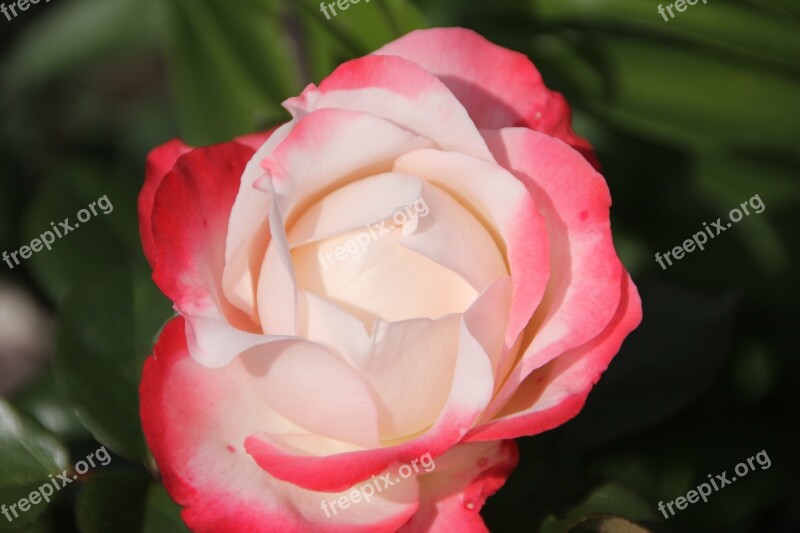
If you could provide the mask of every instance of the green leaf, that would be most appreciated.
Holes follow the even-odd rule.
[[[719,2],[690,6],[684,13],[674,12],[676,17],[667,21],[657,11],[658,4],[625,0],[601,0],[587,3],[581,0],[528,0],[536,17],[551,24],[572,25],[594,29],[605,28],[612,30],[623,28],[651,38],[655,35],[691,42],[695,46],[706,46],[715,47],[727,53],[734,53],[764,61],[777,61],[784,67],[796,69],[800,61],[800,34],[796,20],[733,2]]]
[[[50,177],[40,189],[27,216],[25,239],[35,237],[66,218],[73,226],[77,221],[77,212],[105,195],[114,209],[106,214],[98,207],[97,215],[54,242],[51,251],[43,250],[31,256],[30,265],[37,278],[59,304],[61,327],[54,367],[56,378],[81,421],[98,440],[120,455],[130,459],[146,462],[148,457],[140,427],[138,413],[138,386],[143,358],[151,352],[154,334],[171,313],[166,299],[160,295],[150,279],[149,269],[144,263],[138,240],[135,207],[135,183],[107,177],[107,173],[93,165],[65,164],[61,172]]]
[[[745,0],[750,4],[769,10],[780,16],[789,16],[794,18],[795,22],[800,22],[800,10],[794,0]]]
[[[281,13],[278,0],[244,0],[232,8],[230,4],[221,0],[169,0],[167,38],[174,100],[185,139],[191,144],[208,144],[225,141],[238,135],[265,128],[285,116],[278,104],[300,90],[300,80],[291,42],[284,33],[280,19]]]
[[[533,51],[549,71],[554,71],[587,110],[601,120],[650,138],[694,151],[728,146],[795,158],[800,134],[800,109],[793,103],[800,92],[800,82],[790,73],[767,68],[748,67],[728,57],[721,58],[693,47],[675,46],[666,47],[661,43],[643,39],[586,32],[575,41],[551,36],[534,40]]]
[[[414,4],[407,0],[382,0],[380,4],[388,14],[388,16],[396,37],[399,37],[413,30],[428,27],[429,25],[424,14],[416,8]]]
[[[158,28],[158,3],[151,0],[75,0],[65,3],[41,3],[35,7],[41,14],[22,35],[8,58],[7,67],[8,84],[15,90],[25,89],[34,84],[41,84],[61,74],[73,72],[96,61],[111,61],[112,58],[137,48],[154,44]]]
[[[647,533],[651,530],[645,528],[640,525],[621,517],[604,517],[600,518],[590,518],[571,529],[571,531],[577,533],[581,532],[602,533]]]
[[[708,142],[723,142],[733,146],[749,146],[756,149],[795,154],[800,136],[800,109],[792,104],[800,90],[798,80],[768,70],[746,69],[736,62],[704,56],[695,50],[683,50],[677,47],[665,48],[658,44],[625,39],[602,40],[603,52],[610,68],[616,72],[615,91],[608,102],[611,106],[609,116],[631,124],[636,124],[635,116],[642,116],[645,120],[663,123],[666,128],[675,128],[688,140],[696,135]],[[603,117],[602,105],[596,105],[595,110]],[[664,63],[672,66],[668,71],[661,67]]]
[[[615,483],[609,483],[596,489],[579,505],[571,510],[562,519],[552,515],[545,520],[540,530],[541,533],[561,533],[572,530],[581,524],[591,521],[598,521],[608,526],[609,521],[615,522],[628,528],[616,530],[634,532],[647,530],[633,524],[632,521],[649,521],[657,518],[647,501],[638,496],[625,487]],[[591,529],[595,531],[605,531],[601,529]]]
[[[122,269],[107,273],[90,285],[74,291],[64,302],[61,334],[55,365],[56,376],[76,408],[79,418],[99,441],[124,457],[147,463],[148,456],[139,421],[138,388],[143,360],[151,352],[153,340],[158,325],[162,324],[171,313],[168,303],[144,273],[145,268],[134,270]]]
[[[44,427],[66,442],[74,442],[82,440],[90,440],[91,436],[83,426],[57,384],[52,369],[48,370],[13,398],[14,404],[21,410],[35,419]]]
[[[117,533],[180,533],[189,531],[180,518],[180,507],[173,502],[162,485],[154,483],[141,471],[106,471],[93,476],[83,488],[78,498],[77,509],[78,524],[82,533],[106,533],[110,531]]]
[[[145,515],[144,533],[181,533],[189,531],[181,519],[180,516],[181,507],[176,504],[170,497],[162,485],[152,485],[148,494]]]
[[[140,256],[135,211],[135,186],[132,182],[108,177],[108,171],[93,164],[77,163],[62,163],[60,171],[51,175],[42,184],[25,216],[23,236],[25,245],[48,232],[53,233],[53,227],[60,230],[65,229],[60,225],[63,220],[74,229],[56,239],[49,251],[45,248],[31,256],[28,263],[39,282],[58,303],[74,288],[90,284],[105,272],[126,268],[134,257]],[[97,207],[97,215],[76,227],[78,213],[103,196],[107,197],[114,210],[107,214]]]
[[[342,62],[355,56],[356,52],[347,43],[340,39],[324,24],[319,19],[319,13],[300,4],[295,9],[296,15],[303,28],[304,57],[309,71],[308,76],[310,80],[317,83],[328,75]]]
[[[59,474],[69,467],[68,452],[55,437],[33,422],[26,419],[4,400],[0,399],[0,477],[0,503],[9,507],[16,504],[21,498],[26,498],[41,485],[51,482],[49,476]],[[0,515],[0,532],[14,531],[22,527],[44,511],[48,504],[46,500],[34,505],[26,512],[22,512],[18,507],[7,512],[13,518],[15,512],[21,516],[10,523],[5,516]]]
[[[347,4],[348,9],[343,11],[334,6],[333,10],[327,8],[328,12],[327,16],[321,12],[320,3],[315,0],[301,0],[299,7],[314,15],[311,19],[324,29],[339,42],[346,46],[351,55],[345,59],[350,59],[370,53],[393,38],[396,34],[391,21],[378,1],[369,3]]]
[[[168,42],[174,98],[185,138],[192,144],[207,144],[224,141],[237,135],[268,127],[288,116],[279,104],[288,97],[297,94],[308,78],[321,79],[342,61],[369,53],[412,29],[424,26],[424,18],[408,0],[384,0],[351,4],[346,11],[328,9],[328,20],[316,1],[248,0],[234,10],[220,0],[169,0]]]
[[[362,1],[356,4],[349,4],[346,11],[336,9],[336,15],[327,7],[327,16],[323,14],[319,2],[315,0],[300,0],[297,5],[307,32],[317,39],[326,39],[321,35],[326,35],[328,40],[336,44],[336,48],[326,48],[332,55],[332,63],[336,63],[371,53],[385,44],[415,29],[427,27],[426,19],[408,0],[378,0],[368,3]],[[327,75],[330,71],[321,73],[320,77]],[[340,50],[346,51],[342,58]],[[309,43],[309,48],[313,47],[315,43]]]

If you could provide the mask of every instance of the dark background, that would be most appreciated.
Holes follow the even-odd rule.
[[[11,525],[0,515],[0,531],[181,532],[176,509],[158,482],[139,428],[137,386],[142,362],[171,307],[151,284],[138,240],[135,203],[149,149],[177,135],[198,146],[268,127],[288,117],[278,104],[310,81],[318,82],[340,62],[367,53],[413,28],[462,25],[532,57],[549,86],[564,93],[573,107],[575,128],[595,145],[614,199],[612,224],[618,251],[642,292],[645,320],[630,337],[576,420],[546,434],[520,440],[521,465],[482,511],[491,531],[583,531],[800,532],[800,475],[797,245],[800,155],[800,9],[796,0],[707,0],[665,22],[650,0],[374,0],[353,6],[328,22],[311,0],[57,0],[32,6],[11,22],[0,16],[0,251],[13,251],[104,194],[114,204],[113,214],[100,215],[12,270],[0,262],[0,394],[0,491],[0,503],[11,503],[104,444],[115,453],[111,464],[62,490],[53,505],[39,505]],[[764,449],[772,462],[665,521],[656,507],[720,473]],[[654,259],[758,193],[766,207],[663,271]]]

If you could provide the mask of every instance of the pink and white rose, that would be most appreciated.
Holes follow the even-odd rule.
[[[180,315],[168,323],[145,366],[140,394],[144,430],[170,495],[184,508],[182,517],[193,531],[463,531],[486,531],[479,512],[486,498],[498,490],[517,463],[515,438],[547,431],[576,415],[624,339],[642,318],[638,293],[614,251],[609,222],[610,194],[589,144],[572,132],[570,110],[561,95],[546,89],[536,69],[524,55],[496,46],[471,31],[456,28],[414,31],[368,56],[344,63],[320,84],[285,102],[292,119],[270,132],[195,150],[175,140],[151,152],[139,205],[142,242],[156,282]],[[320,506],[428,453],[437,465],[390,486],[371,499],[331,513]],[[349,246],[367,231],[372,236],[368,246]],[[425,217],[407,207],[426,207]]]

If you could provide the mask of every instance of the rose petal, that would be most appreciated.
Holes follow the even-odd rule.
[[[422,182],[418,177],[390,172],[371,176],[348,184],[330,193],[306,210],[292,227],[288,235],[289,244],[292,248],[328,238],[346,232],[361,230],[365,232],[367,227],[382,220],[390,219],[395,211],[405,208],[422,197]]]
[[[416,149],[430,147],[432,142],[399,127],[384,119],[364,113],[340,109],[326,108],[311,113],[299,120],[289,134],[261,164],[267,171],[255,184],[256,188],[275,192],[287,222],[291,225],[304,210],[328,193],[358,179],[389,171],[394,160],[400,155]]]
[[[372,340],[363,322],[328,299],[301,289],[298,293],[298,336],[311,340],[334,351],[356,368],[361,368],[372,355]]]
[[[627,273],[621,275],[623,288],[621,301],[614,317],[602,334],[583,346],[569,351],[530,374],[516,391],[513,397],[493,419],[470,432],[465,441],[490,441],[536,434],[557,427],[576,415],[582,408],[590,391],[605,370],[627,336],[641,321],[641,303],[637,290]]]
[[[363,448],[377,447],[379,443],[378,412],[369,387],[349,364],[333,352],[306,340],[289,339],[284,341],[265,344],[254,347],[241,355],[241,364],[252,377],[250,386],[255,387],[262,402],[291,422],[304,429],[313,436],[349,442]]]
[[[358,178],[390,170],[392,161],[400,154],[420,147],[429,146],[430,142],[379,118],[352,111],[325,109],[310,114],[301,120],[288,123],[278,129],[247,165],[241,179],[241,186],[230,214],[230,228],[226,242],[224,281],[225,293],[233,303],[253,320],[259,321],[256,291],[267,247],[271,240],[268,219],[273,199],[278,198],[282,216],[288,225],[293,224],[302,208],[306,208],[323,194]],[[261,183],[259,191],[252,190],[256,183]]]
[[[238,188],[239,178],[246,162],[252,155],[252,149],[238,143],[232,142],[193,150],[180,157],[175,166],[164,178],[156,194],[153,206],[152,225],[156,254],[153,279],[166,296],[174,302],[176,309],[190,321],[187,331],[194,340],[201,343],[215,336],[201,331],[204,326],[226,321],[236,335],[238,330],[245,337],[258,330],[248,317],[232,306],[223,293],[221,283],[229,212]],[[208,346],[198,345],[191,347],[197,358],[212,366],[224,364],[231,357]],[[197,317],[206,319],[192,323]]]
[[[491,364],[485,351],[462,323],[460,330],[458,355],[448,401],[442,413],[432,428],[424,434],[402,443],[382,448],[323,456],[303,455],[282,448],[280,442],[273,440],[269,434],[263,433],[253,435],[246,440],[246,448],[260,466],[275,477],[307,489],[329,491],[342,490],[385,470],[393,464],[406,463],[429,452],[432,457],[438,457],[458,442],[474,423],[489,401],[493,386]]]
[[[225,257],[225,267],[223,273],[223,289],[230,302],[249,316],[255,323],[259,321],[256,303],[256,286],[263,258],[271,237],[269,230],[268,217],[273,200],[272,193],[254,191],[254,183],[264,175],[264,170],[261,166],[261,161],[272,153],[277,145],[281,143],[295,126],[295,121],[290,121],[275,129],[273,135],[263,143],[246,165],[240,180],[238,192],[230,213],[229,232],[226,240]]]
[[[371,55],[345,62],[321,82],[319,89],[310,84],[300,96],[288,99],[283,105],[297,118],[318,109],[327,108],[349,109],[384,118],[423,137],[429,138],[443,149],[463,152],[479,158],[492,161],[492,157],[475,125],[462,104],[438,78],[416,64],[398,57]]]
[[[578,150],[597,168],[598,163],[591,145],[572,131],[570,109],[561,95],[546,88],[538,71],[525,55],[496,45],[473,31],[462,28],[435,28],[414,31],[382,47],[374,54],[393,55],[413,61],[441,79],[465,107],[478,128],[493,129],[517,126],[525,126],[561,139]]]
[[[329,300],[360,319],[370,332],[375,321],[379,319],[391,322],[419,318],[438,318],[451,313],[462,313],[473,303],[478,293],[470,284],[456,273],[433,260],[406,248],[401,243],[401,228],[374,230],[364,252],[355,246],[363,232],[352,232],[295,249],[293,253],[299,287]],[[344,253],[340,259],[336,256],[337,250]],[[348,243],[355,244],[347,252]]]
[[[276,201],[269,210],[269,225],[272,238],[267,249],[261,268],[257,292],[258,313],[260,318],[262,331],[268,335],[295,335],[297,318],[297,283],[290,250],[285,232],[285,223]]]
[[[399,217],[406,215],[418,217],[418,222],[414,230],[400,236],[399,243],[403,246],[435,261],[439,264],[456,273],[470,284],[476,292],[481,292],[499,278],[508,275],[503,255],[494,241],[493,236],[473,213],[454,198],[437,186],[426,185],[420,203]]]
[[[621,288],[619,281],[624,270],[615,252],[611,235],[609,217],[610,197],[606,181],[577,152],[559,140],[541,133],[521,128],[509,128],[495,132],[484,132],[490,147],[502,165],[509,169],[525,184],[547,223],[550,246],[551,275],[542,301],[525,332],[522,355],[494,400],[487,416],[494,414],[530,373],[566,351],[587,342],[601,333],[613,317],[619,304]]]
[[[445,533],[456,531],[463,533],[484,533],[488,531],[479,513],[486,499],[499,490],[518,463],[519,454],[516,443],[512,440],[483,444],[466,444],[458,445],[436,460],[434,472],[419,477],[420,491],[420,507],[409,522],[400,529],[398,533],[414,533],[418,532]]]
[[[278,125],[265,132],[259,132],[243,135],[235,138],[235,141],[251,148],[256,152],[263,146],[272,135],[281,125]]]
[[[158,188],[167,174],[174,166],[179,157],[193,148],[187,145],[178,139],[174,139],[152,150],[147,159],[145,180],[138,198],[138,213],[140,233],[144,253],[151,267],[155,264],[156,247],[152,231],[152,213],[154,199]]]
[[[505,338],[507,353],[511,350],[519,335],[528,323],[541,299],[550,274],[549,249],[546,225],[524,185],[508,171],[497,165],[462,154],[432,150],[419,150],[406,154],[395,162],[395,171],[414,174],[424,178],[430,183],[446,191],[472,212],[492,233],[498,248],[506,255],[513,282],[513,294],[512,307]]]
[[[387,441],[403,440],[432,426],[439,417],[447,401],[454,376],[458,347],[461,316],[451,315],[438,320],[419,319],[391,323],[379,322],[373,336],[373,348],[371,356],[360,369],[378,400],[381,438]]]
[[[476,301],[464,314],[464,321],[470,332],[483,347],[492,362],[493,373],[496,384],[501,379],[500,368],[502,359],[506,352],[505,345],[505,335],[512,306],[512,281],[509,275],[495,281]]]
[[[268,428],[277,432],[290,432],[299,430],[264,405],[244,368],[238,361],[222,369],[209,370],[193,361],[189,356],[184,338],[184,319],[178,318],[170,322],[163,330],[153,356],[146,361],[140,390],[142,423],[149,446],[158,465],[165,486],[173,499],[183,507],[182,518],[191,530],[199,532],[237,531],[260,532],[284,531],[297,533],[317,529],[335,532],[393,532],[409,519],[417,508],[418,490],[413,478],[374,495],[369,503],[363,502],[345,511],[340,508],[325,512],[322,502],[336,502],[344,493],[325,493],[308,491],[268,476],[243,450],[243,440],[254,427]]]

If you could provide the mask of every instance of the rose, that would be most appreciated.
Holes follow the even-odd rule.
[[[181,315],[166,326],[151,358],[146,362],[141,388],[141,411],[145,433],[170,495],[183,507],[183,519],[195,531],[417,531],[486,530],[478,513],[485,499],[501,486],[517,462],[514,438],[549,430],[574,416],[642,312],[637,292],[613,248],[609,220],[610,194],[589,145],[571,131],[569,110],[560,94],[549,91],[528,59],[460,28],[416,31],[368,56],[345,63],[321,83],[284,103],[294,118],[271,132],[194,150],[175,140],[151,152],[139,205],[143,245],[157,283]],[[364,500],[365,484],[399,480]],[[435,461],[436,469],[408,471],[423,456]],[[380,234],[361,250],[356,243],[364,231]],[[407,208],[425,201],[425,218]]]

